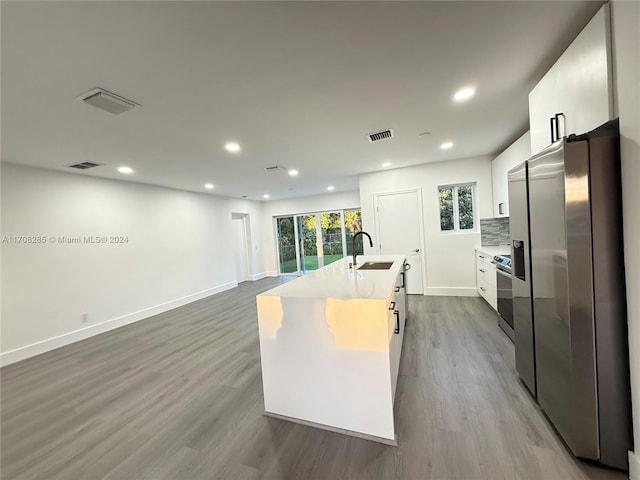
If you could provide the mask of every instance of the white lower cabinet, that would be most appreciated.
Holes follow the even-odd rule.
[[[476,276],[478,293],[497,311],[497,274],[495,265],[491,263],[492,257],[486,253],[476,250]]]

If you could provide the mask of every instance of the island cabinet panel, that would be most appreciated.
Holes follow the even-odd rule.
[[[394,264],[387,270],[354,270],[348,268],[348,259],[336,262],[315,272],[282,285],[257,296],[258,319],[265,409],[265,414],[292,421],[395,445],[393,405],[406,316],[406,308],[401,281],[400,270],[404,268],[404,256],[363,256],[363,261],[390,261]]]
[[[392,376],[392,389],[394,402],[401,357],[404,333],[406,327],[407,313],[407,309],[406,300],[407,296],[404,282],[405,270],[404,265],[396,278],[393,294],[393,308],[390,307],[390,328],[392,328],[392,336],[390,336],[390,365]]]

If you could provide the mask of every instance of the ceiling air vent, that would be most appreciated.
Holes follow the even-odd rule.
[[[288,170],[283,166],[279,165],[275,165],[277,166],[265,167],[265,170],[270,173],[281,172],[285,172]]]
[[[75,164],[69,165],[70,168],[73,168],[83,170],[95,167],[102,165],[102,164],[93,163],[93,162],[86,161],[86,162],[77,163]]]
[[[78,98],[84,102],[93,106],[114,114],[120,114],[140,105],[130,100],[100,88],[96,88],[78,97]]]
[[[368,134],[369,142],[372,143],[382,140],[386,139],[391,138],[394,136],[393,131],[392,129],[386,129],[388,130],[384,130],[373,133]]]

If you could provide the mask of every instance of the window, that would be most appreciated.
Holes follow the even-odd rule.
[[[458,184],[460,185],[438,186],[440,215],[440,228],[442,232],[473,231],[475,228],[474,202],[475,192],[475,184]]]
[[[275,218],[279,261],[281,274],[294,273],[298,274],[312,271],[339,260],[346,255],[351,255],[353,235],[361,229],[361,209],[344,210],[284,216]],[[362,237],[356,240],[358,251],[362,254]]]

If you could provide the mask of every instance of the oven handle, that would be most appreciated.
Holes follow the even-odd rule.
[[[496,268],[496,272],[499,274],[503,274],[501,275],[505,276],[509,278],[512,278],[512,274],[509,273],[502,270],[498,268]]]

